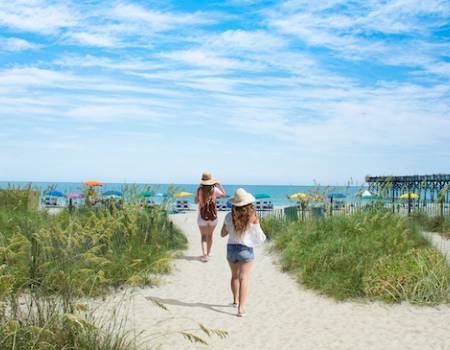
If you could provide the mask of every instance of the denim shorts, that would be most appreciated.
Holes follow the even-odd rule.
[[[246,262],[251,261],[254,259],[254,255],[253,248],[244,245],[238,244],[228,244],[227,247],[227,260],[232,263],[241,262]]]

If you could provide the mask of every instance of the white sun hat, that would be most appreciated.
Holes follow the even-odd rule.
[[[251,194],[246,191],[242,188],[238,188],[234,193],[234,197],[230,199],[230,202],[235,206],[239,207],[247,205],[252,203],[255,202],[255,197]]]
[[[217,183],[219,182],[215,179],[213,177],[211,173],[212,172],[206,171],[204,172],[203,172],[200,183],[202,185],[213,185]]]

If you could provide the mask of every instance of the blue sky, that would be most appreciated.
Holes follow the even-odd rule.
[[[196,183],[202,170],[209,169],[224,182],[255,184],[311,184],[314,180],[329,185],[344,184],[351,178],[360,184],[366,174],[424,174],[450,171],[450,0],[384,0],[263,1],[251,0],[209,1],[89,1],[11,0],[0,3],[0,181],[80,181],[87,179],[118,182]]]

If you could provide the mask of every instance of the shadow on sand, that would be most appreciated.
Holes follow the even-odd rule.
[[[147,300],[151,301],[155,301],[164,305],[171,305],[187,307],[194,307],[194,308],[198,307],[208,309],[216,312],[225,314],[235,316],[236,313],[233,313],[225,311],[216,308],[232,308],[232,305],[214,304],[210,304],[198,302],[191,303],[189,302],[184,302],[179,300],[173,299],[167,299],[156,297],[146,297]]]
[[[181,255],[183,256],[178,256],[173,259],[180,260],[193,261],[197,261],[201,262],[201,256],[191,256]]]

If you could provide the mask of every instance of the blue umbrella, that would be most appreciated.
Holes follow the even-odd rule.
[[[58,191],[50,191],[46,193],[46,196],[57,197],[64,197],[64,194],[62,192]]]
[[[344,194],[340,193],[330,193],[332,194],[328,194],[328,197],[335,199],[342,199],[346,197]]]
[[[159,192],[158,194],[157,192],[155,196],[158,197],[164,197],[162,198],[168,197],[168,193],[166,192]]]
[[[122,196],[122,192],[118,191],[113,191],[109,190],[111,191],[107,191],[103,193],[103,196],[115,196],[119,197]]]

